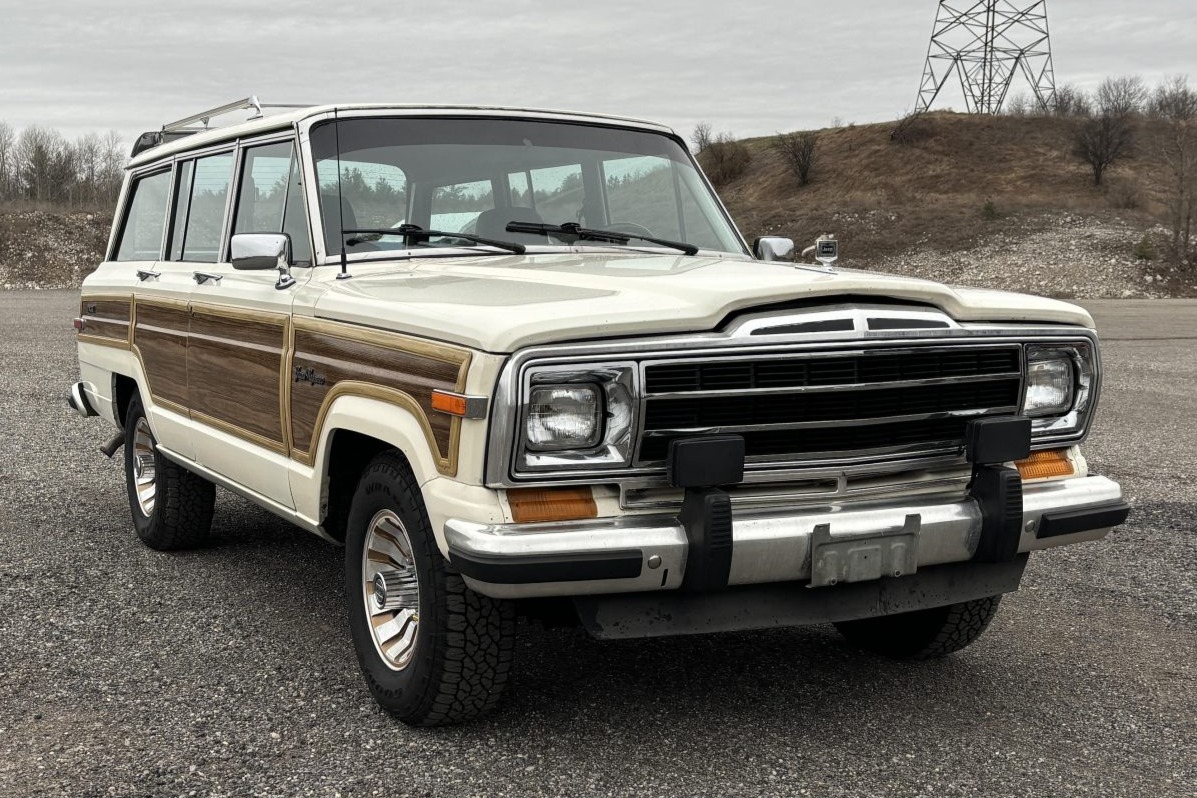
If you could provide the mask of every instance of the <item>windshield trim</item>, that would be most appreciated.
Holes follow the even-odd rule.
[[[306,198],[314,241],[313,266],[341,265],[341,254],[325,252],[325,229],[322,204],[319,200],[319,179],[311,146],[312,128],[338,120],[369,119],[415,120],[419,119],[476,121],[483,119],[532,121],[652,134],[667,137],[678,145],[713,200],[717,211],[732,233],[741,252],[700,249],[697,256],[712,255],[728,258],[754,260],[750,246],[684,139],[672,129],[641,124],[629,119],[626,123],[598,118],[591,120],[559,117],[531,112],[509,113],[465,113],[459,112],[406,114],[396,114],[393,109],[376,109],[336,115],[332,111],[305,119],[301,125],[301,137]],[[411,257],[424,257],[431,253],[396,249],[387,251],[379,258],[380,253],[347,253],[347,263],[396,258],[405,260]],[[671,253],[668,249],[619,246],[618,251],[647,251],[648,255]],[[595,249],[593,241],[588,247],[552,247],[556,252],[578,252],[585,249]],[[465,254],[478,254],[480,247],[444,247],[445,250],[461,250]],[[528,245],[528,255],[542,252],[536,245]],[[511,255],[511,253],[489,247],[486,251]],[[603,251],[612,251],[604,245]]]

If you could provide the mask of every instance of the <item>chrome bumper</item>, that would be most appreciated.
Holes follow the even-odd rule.
[[[835,507],[734,513],[732,525],[732,553],[729,586],[799,581],[827,585],[909,575],[924,567],[969,561],[977,550],[982,528],[982,509],[974,499],[957,495]],[[682,586],[689,546],[686,530],[676,516],[634,515],[610,519],[549,524],[480,524],[451,519],[445,523],[449,559],[475,591],[497,598],[569,596],[675,590]],[[1023,523],[1018,552],[1022,553],[1101,538],[1126,516],[1119,484],[1097,476],[1023,485]]]

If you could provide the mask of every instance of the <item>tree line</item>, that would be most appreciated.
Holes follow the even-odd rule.
[[[90,132],[73,139],[66,138],[57,130],[40,126],[29,126],[19,131],[8,123],[0,121],[0,202],[25,202],[68,209],[109,208],[115,204],[127,161],[127,149],[116,130],[102,134]]]

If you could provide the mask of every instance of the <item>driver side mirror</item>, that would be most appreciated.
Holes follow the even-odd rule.
[[[239,270],[277,270],[279,274],[275,287],[281,290],[291,287],[296,282],[290,273],[290,260],[291,244],[289,235],[281,233],[245,233],[233,235],[230,244],[230,257],[233,268]]]
[[[795,246],[792,239],[780,237],[759,237],[754,241],[753,250],[755,257],[762,261],[779,261],[791,259],[794,252]]]

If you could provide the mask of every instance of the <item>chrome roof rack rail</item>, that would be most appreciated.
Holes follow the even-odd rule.
[[[243,110],[252,110],[253,114],[244,121],[259,119],[265,116],[262,109],[296,109],[310,107],[310,104],[262,104],[254,94],[243,99],[228,103],[163,125],[160,131],[152,131],[142,134],[134,144],[131,157],[161,144],[181,138],[192,134],[211,130],[210,123],[213,118]]]

